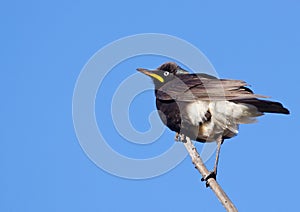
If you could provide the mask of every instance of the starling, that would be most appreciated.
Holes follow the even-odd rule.
[[[216,159],[213,171],[207,176],[203,180],[207,181],[208,178],[216,178],[220,149],[224,140],[234,137],[238,134],[238,128],[239,124],[246,124],[255,122],[257,117],[267,113],[274,113],[289,114],[289,110],[283,107],[281,103],[262,99],[268,97],[254,94],[252,90],[248,88],[246,82],[241,80],[219,79],[213,76],[203,73],[190,73],[182,68],[174,62],[168,62],[163,64],[156,69],[151,71],[143,68],[138,68],[137,70],[151,77],[155,86],[156,106],[162,121],[168,128],[176,133],[175,139],[184,141],[184,136],[188,136],[190,139],[204,143],[216,141],[217,145]]]

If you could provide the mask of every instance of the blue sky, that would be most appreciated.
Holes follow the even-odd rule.
[[[73,125],[72,114],[72,99],[76,81],[83,67],[95,53],[106,45],[120,38],[140,33],[164,33],[184,39],[198,48],[209,58],[219,76],[225,78],[242,79],[248,82],[256,93],[268,95],[281,102],[290,109],[292,115],[267,115],[260,118],[257,124],[241,126],[239,135],[223,144],[219,166],[218,181],[236,205],[242,211],[295,211],[299,208],[298,195],[300,172],[298,168],[298,151],[300,147],[298,135],[300,108],[298,73],[300,67],[299,58],[300,40],[299,15],[300,3],[294,0],[282,1],[253,1],[245,3],[238,1],[231,1],[210,3],[203,1],[178,2],[170,1],[111,1],[104,3],[97,1],[64,1],[10,1],[1,3],[1,61],[2,74],[0,86],[3,99],[1,104],[0,193],[0,211],[179,211],[195,209],[201,211],[224,211],[214,195],[200,180],[200,176],[188,157],[175,168],[163,175],[154,178],[141,180],[124,179],[110,174],[97,167],[87,156],[79,144]],[[123,61],[107,75],[103,83],[104,93],[97,92],[95,113],[99,127],[107,141],[116,151],[129,157],[142,158],[153,157],[173,144],[173,133],[167,130],[163,134],[156,142],[150,145],[136,145],[125,140],[114,128],[109,112],[113,93],[121,81],[136,73],[135,68],[140,67],[154,68],[170,58],[150,56],[143,56]],[[148,115],[155,108],[153,92],[147,91],[137,97],[132,103],[129,114],[132,124],[138,130],[146,132],[149,128]],[[213,160],[208,160],[207,165],[212,168]],[[203,146],[198,144],[199,149]]]

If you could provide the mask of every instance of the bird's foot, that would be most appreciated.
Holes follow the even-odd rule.
[[[208,179],[212,178],[216,180],[216,171],[211,171],[208,173],[209,174],[201,178],[201,181],[205,181],[206,183],[206,187],[209,187],[208,180]]]
[[[183,144],[186,140],[185,139],[185,135],[183,134],[179,134],[177,131],[174,139],[176,142],[183,142]]]
[[[176,132],[174,139],[177,143],[179,140],[179,134],[180,133]]]

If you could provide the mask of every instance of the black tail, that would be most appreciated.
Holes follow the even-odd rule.
[[[284,108],[282,104],[278,102],[276,102],[265,100],[258,99],[252,98],[254,99],[247,99],[233,100],[233,102],[238,103],[243,103],[252,105],[256,107],[257,107],[260,112],[273,113],[290,114],[289,110],[285,108]]]

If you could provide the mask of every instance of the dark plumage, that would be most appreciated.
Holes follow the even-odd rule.
[[[136,69],[152,78],[155,86],[156,105],[163,123],[170,129],[178,134],[183,134],[196,141],[205,142],[218,141],[218,151],[224,139],[228,139],[238,134],[238,125],[254,122],[257,116],[261,116],[265,113],[274,113],[289,114],[288,109],[284,108],[281,103],[262,99],[268,97],[254,94],[252,90],[248,88],[246,82],[241,80],[219,79],[213,76],[203,73],[191,74],[173,62],[169,62],[162,65],[155,70],[151,71],[142,68]],[[216,173],[216,162],[214,173]]]

